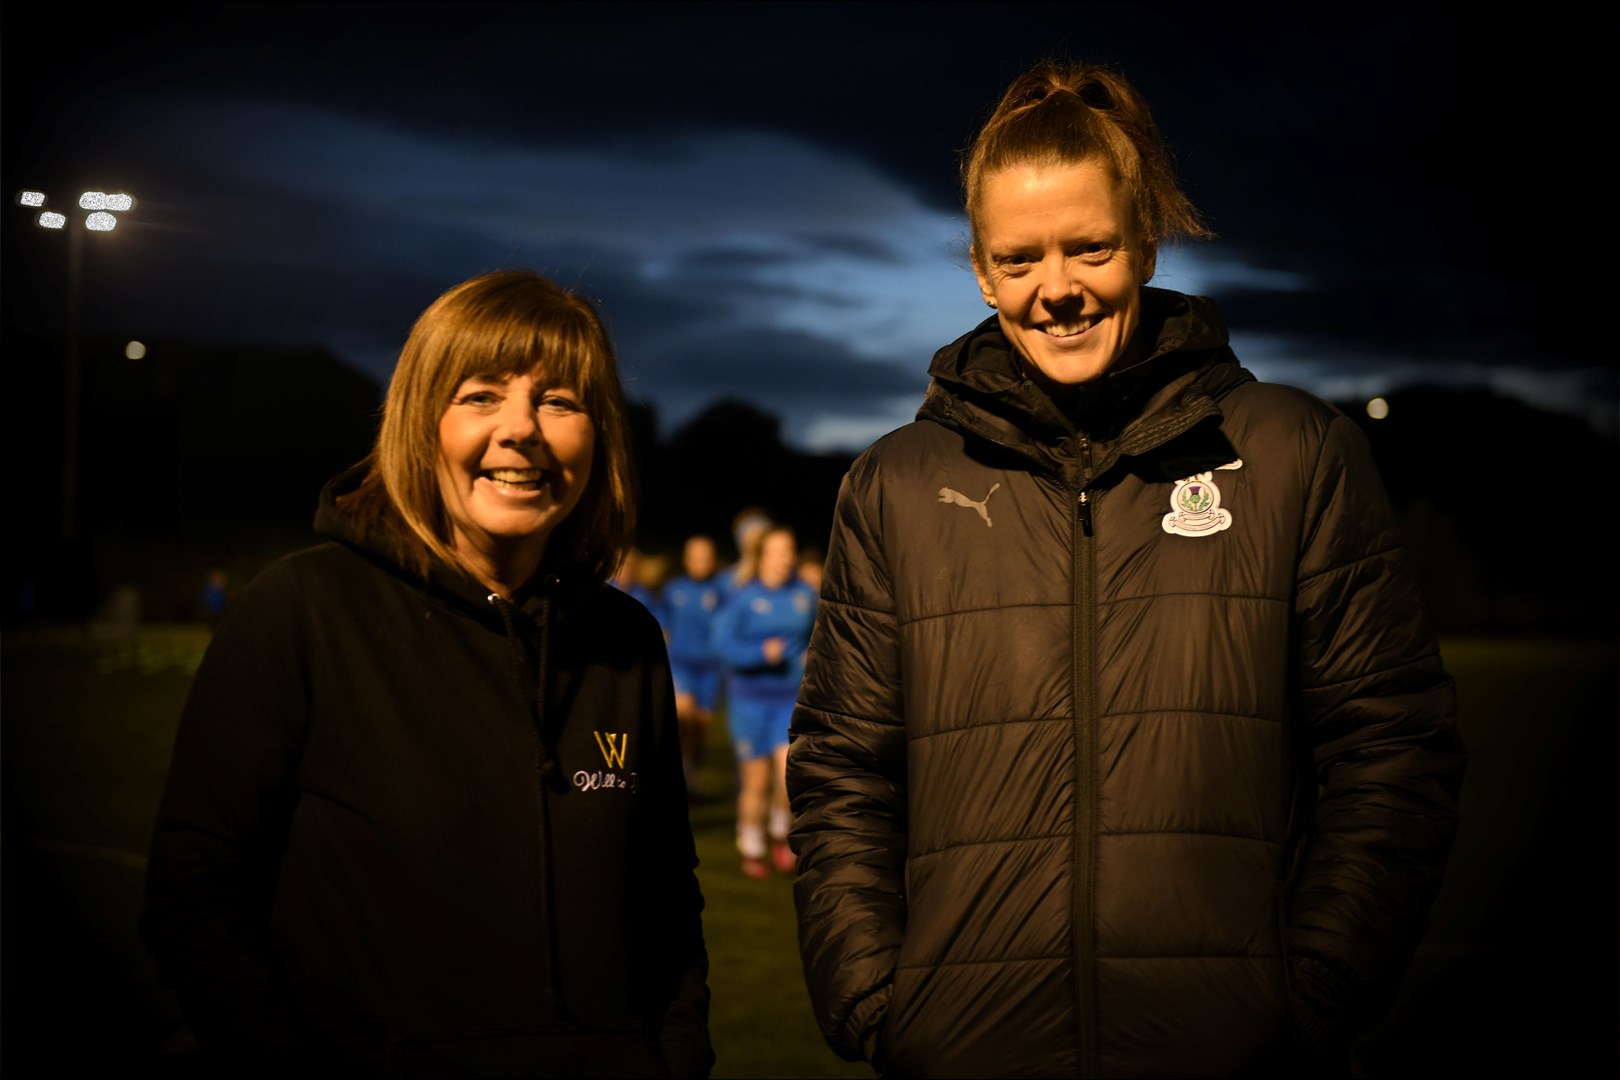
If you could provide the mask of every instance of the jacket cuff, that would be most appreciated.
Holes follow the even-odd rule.
[[[666,1038],[660,1044],[661,1056],[671,1076],[678,1078],[705,1078],[709,1076],[715,1061],[715,1055],[709,1042],[703,1038],[676,1039]]]
[[[1330,1055],[1344,1050],[1348,1042],[1343,1008],[1348,987],[1345,980],[1326,964],[1310,956],[1296,956],[1291,959],[1290,969],[1291,981],[1290,1005],[1295,1031],[1295,1041],[1301,1047],[1318,1054]]]
[[[886,1014],[893,987],[886,983],[859,1001],[852,1009],[843,1031],[844,1041],[850,1060],[864,1059],[881,1071],[879,1060],[879,1033]]]

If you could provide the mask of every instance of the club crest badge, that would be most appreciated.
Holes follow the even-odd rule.
[[[1242,460],[1238,459],[1209,471],[1201,472],[1176,481],[1170,500],[1171,512],[1162,518],[1162,527],[1169,534],[1193,537],[1209,535],[1226,529],[1232,524],[1232,513],[1221,506],[1221,493],[1213,478],[1214,471],[1235,470],[1242,467]]]

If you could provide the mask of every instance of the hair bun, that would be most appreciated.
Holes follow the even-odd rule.
[[[1124,186],[1139,228],[1151,244],[1179,238],[1201,238],[1211,235],[1175,178],[1173,166],[1145,100],[1124,76],[1104,66],[1044,61],[1025,71],[1008,86],[997,106],[962,157],[961,169],[967,212],[976,234],[981,188],[985,176],[1017,162],[1103,162]]]
[[[1117,106],[1114,96],[1107,84],[1089,77],[1082,77],[1074,87],[1065,87],[1076,95],[1083,104],[1100,111],[1113,111]]]

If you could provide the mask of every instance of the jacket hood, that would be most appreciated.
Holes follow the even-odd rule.
[[[434,559],[425,578],[414,566],[415,561],[388,529],[366,528],[338,505],[338,499],[357,490],[371,468],[367,461],[345,470],[327,482],[321,491],[313,525],[319,534],[350,547],[370,561],[399,576],[409,579],[425,590],[497,627],[502,626],[502,613],[490,602],[491,590],[459,568]],[[548,557],[527,583],[513,593],[508,611],[534,620],[540,617],[543,604],[561,592],[579,592],[606,585],[597,581],[583,565],[555,563]]]
[[[1076,388],[1076,397],[1067,412],[1028,378],[994,314],[935,354],[929,369],[931,382],[918,416],[983,438],[1069,475],[1076,447],[1082,440],[1094,450],[1094,467],[1084,469],[1084,481],[1103,473],[1123,455],[1144,455],[1206,420],[1220,417],[1218,400],[1235,386],[1255,378],[1238,364],[1229,347],[1227,331],[1214,300],[1144,286],[1142,331],[1153,343],[1143,360]]]

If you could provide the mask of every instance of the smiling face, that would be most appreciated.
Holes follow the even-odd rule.
[[[439,423],[438,484],[456,552],[477,570],[486,584],[517,587],[538,566],[549,536],[578,503],[589,481],[595,446],[595,427],[574,390],[552,384],[537,371],[509,376],[474,376],[460,383]]]
[[[1156,260],[1153,246],[1140,240],[1127,191],[1102,164],[1086,161],[1078,164],[1017,164],[990,174],[983,182],[975,228],[974,265],[983,297],[996,308],[1001,328],[1025,362],[1027,375],[1051,393],[1091,381],[1135,355],[1141,312],[1141,286],[1151,278]]]

